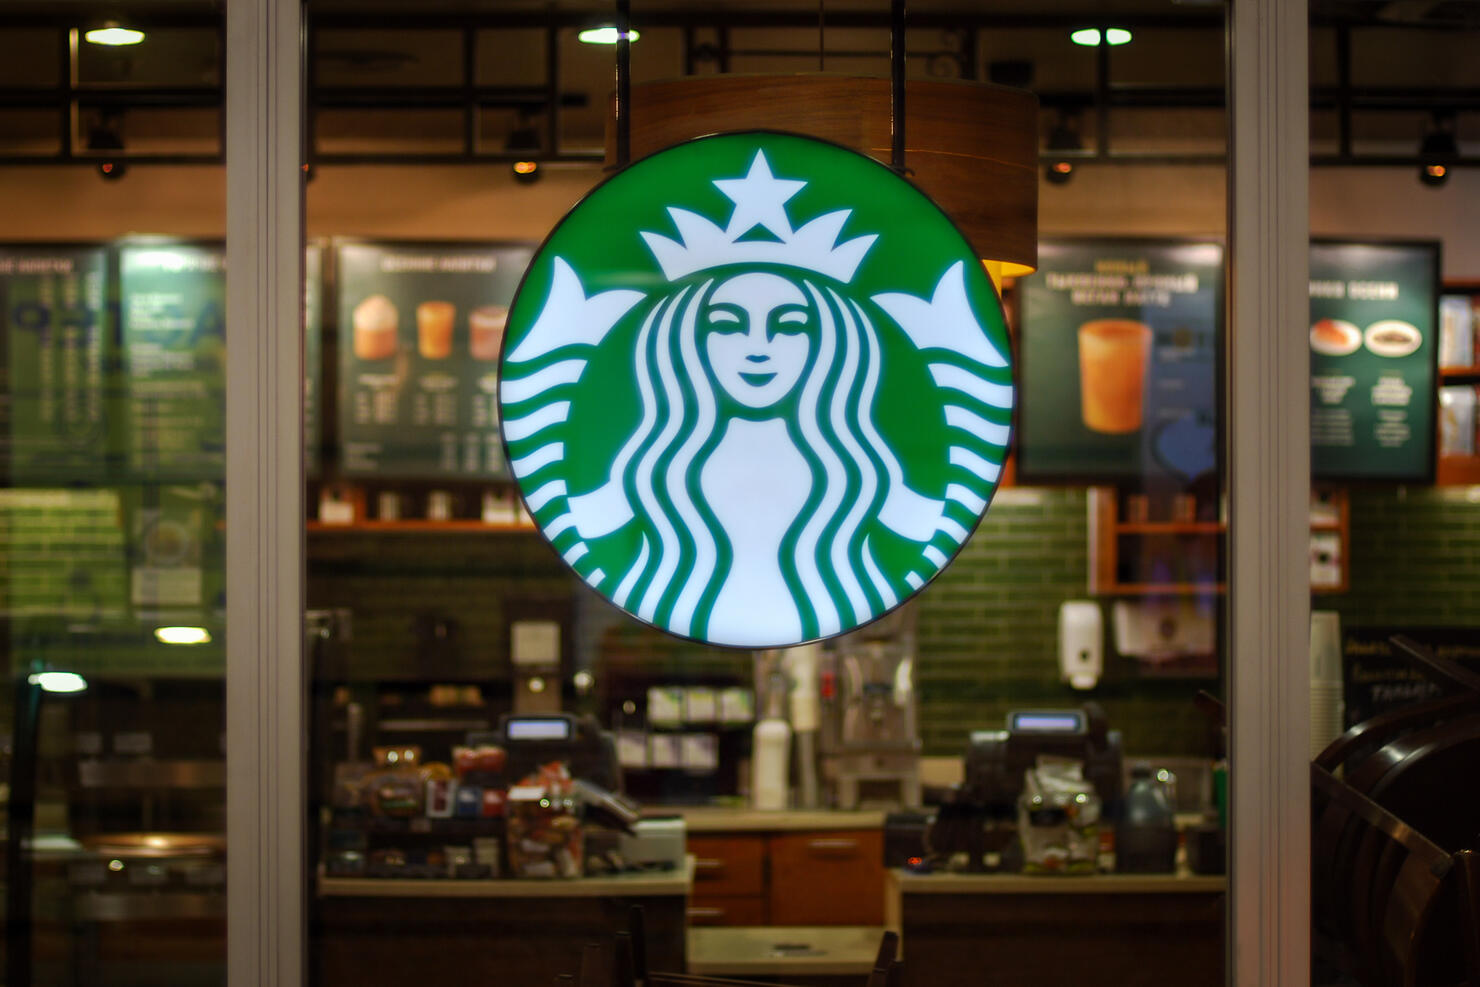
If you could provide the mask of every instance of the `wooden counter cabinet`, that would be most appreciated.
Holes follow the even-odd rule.
[[[739,926],[879,926],[884,920],[884,870],[882,864],[882,832],[878,829],[843,829],[794,832],[755,832],[691,835],[687,843],[695,861],[695,883],[688,913],[690,925]]]

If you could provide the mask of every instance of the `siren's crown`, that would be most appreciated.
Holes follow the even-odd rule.
[[[735,264],[774,264],[815,271],[847,284],[878,236],[872,233],[839,243],[837,239],[852,210],[846,209],[820,215],[794,230],[787,215],[784,204],[806,185],[805,181],[779,179],[773,176],[763,151],[758,149],[745,178],[714,180],[715,186],[736,204],[727,226],[723,228],[698,213],[674,207],[667,209],[679,234],[678,241],[654,232],[642,232],[642,236],[669,282],[706,269]],[[765,228],[772,239],[744,239],[757,226]]]

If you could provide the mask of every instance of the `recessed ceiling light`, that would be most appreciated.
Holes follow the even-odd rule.
[[[620,36],[616,26],[604,26],[583,30],[578,33],[578,40],[583,43],[613,45],[619,42]],[[640,39],[640,32],[630,28],[627,33],[627,39],[630,43],[634,43]]]
[[[206,628],[193,626],[163,626],[155,629],[155,636],[160,643],[176,645],[192,645],[208,643],[212,640],[210,633]]]
[[[1085,28],[1076,30],[1071,33],[1071,41],[1078,45],[1094,47],[1101,45],[1101,31],[1096,28]],[[1132,39],[1132,35],[1129,30],[1121,28],[1108,28],[1104,33],[1104,42],[1112,46],[1117,46],[1129,43]]]
[[[124,46],[137,44],[143,41],[145,37],[144,32],[123,27],[115,23],[110,22],[103,27],[86,31],[84,35],[85,40],[90,43],[109,46]]]
[[[74,693],[84,691],[87,687],[86,680],[79,674],[67,671],[45,671],[28,675],[28,683],[37,686],[46,692],[55,693]]]

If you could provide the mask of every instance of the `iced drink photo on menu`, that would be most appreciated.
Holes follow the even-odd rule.
[[[1134,432],[1142,428],[1144,381],[1149,357],[1152,333],[1149,327],[1133,320],[1103,319],[1083,323],[1078,331],[1082,420],[1087,429],[1105,434],[1122,434]]]
[[[452,303],[444,301],[426,301],[418,305],[416,311],[419,353],[423,358],[436,360],[445,359],[451,355],[453,330],[456,308]]]
[[[381,360],[392,356],[397,352],[398,312],[394,304],[382,294],[368,296],[353,309],[353,347],[355,356],[362,360]]]
[[[470,355],[477,360],[498,360],[509,309],[501,305],[483,305],[474,309],[469,315],[470,345]]]

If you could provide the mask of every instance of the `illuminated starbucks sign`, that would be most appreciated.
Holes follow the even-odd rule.
[[[569,566],[597,592],[641,620],[677,635],[731,647],[785,646],[844,633],[877,618],[919,591],[956,554],[988,506],[1008,447],[1014,392],[1009,344],[996,292],[965,238],[923,194],[876,161],[833,144],[793,135],[756,132],[712,136],[676,146],[635,163],[599,186],[560,223],[535,257],[511,309],[502,357],[499,402],[512,470],[536,524]]]

